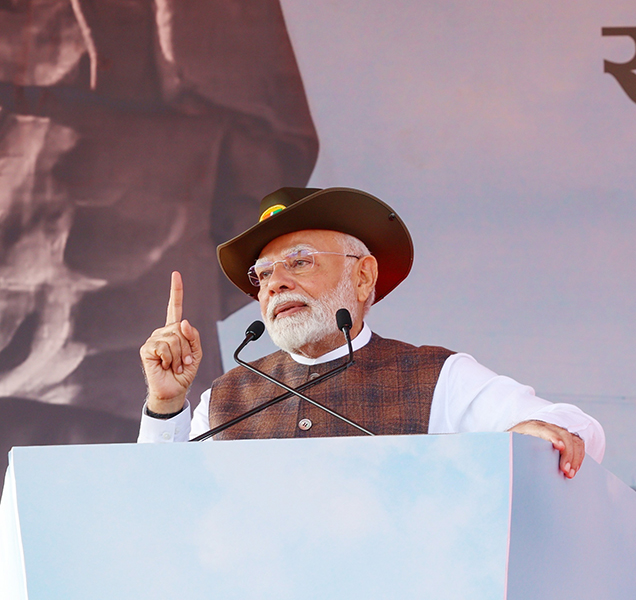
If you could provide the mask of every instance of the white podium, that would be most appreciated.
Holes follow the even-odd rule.
[[[591,599],[632,600],[636,597],[636,493],[588,457],[574,480],[567,480],[557,471],[558,454],[547,442],[515,433],[433,436],[398,436],[244,441],[154,445],[105,445],[13,448],[0,508],[0,598],[8,600],[273,599],[360,599],[507,600]]]

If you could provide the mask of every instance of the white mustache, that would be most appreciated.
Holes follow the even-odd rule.
[[[268,302],[266,318],[271,323],[274,319],[274,312],[276,308],[282,304],[289,302],[302,302],[311,308],[313,305],[313,300],[302,294],[294,292],[281,292]]]

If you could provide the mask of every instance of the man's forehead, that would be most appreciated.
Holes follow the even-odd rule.
[[[259,255],[259,259],[270,258],[281,255],[285,255],[291,252],[303,249],[308,249],[313,250],[324,249],[317,247],[332,241],[336,232],[325,230],[302,230],[277,237],[265,246]]]

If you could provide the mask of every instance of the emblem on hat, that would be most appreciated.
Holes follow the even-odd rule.
[[[278,213],[286,208],[286,206],[281,204],[276,204],[263,211],[259,219],[259,223],[265,220]]]

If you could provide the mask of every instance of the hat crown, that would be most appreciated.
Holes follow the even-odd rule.
[[[260,203],[259,218],[259,222],[268,218],[301,200],[321,190],[320,188],[311,188],[285,187],[279,189],[264,197]]]

